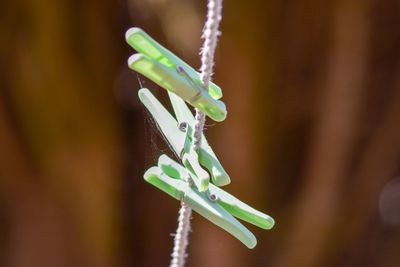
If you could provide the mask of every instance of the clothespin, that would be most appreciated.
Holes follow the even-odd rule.
[[[162,46],[153,39],[140,28],[131,28],[126,33],[126,39],[129,45],[140,53],[131,56],[128,60],[128,64],[130,68],[140,73],[150,79],[169,92],[173,92],[194,107],[198,108],[215,121],[223,121],[226,117],[227,111],[224,103],[219,100],[222,96],[222,90],[215,84],[210,82],[208,88],[203,87],[200,80],[200,74],[187,64],[171,52]]]
[[[149,168],[144,175],[145,180],[176,199],[184,202],[195,211],[215,224],[228,232],[238,239],[249,248],[254,248],[257,243],[255,236],[237,220],[233,216],[243,220],[264,229],[271,229],[274,224],[273,218],[251,207],[239,200],[235,197],[210,183],[208,190],[204,192],[199,192],[196,187],[192,186],[192,174],[189,174],[185,168],[167,156],[161,155],[158,161],[158,166]]]
[[[181,98],[170,92],[168,94],[177,118],[175,119],[148,89],[142,87],[138,93],[140,100],[151,114],[159,127],[161,132],[174,152],[182,161],[182,162],[194,178],[194,182],[200,192],[206,191],[209,185],[210,175],[213,183],[218,186],[223,186],[230,183],[230,178],[220,163],[212,149],[203,135],[199,151],[195,151],[191,148],[192,136],[192,128],[195,121],[193,115],[185,103]],[[208,172],[201,167],[200,164],[207,168]]]

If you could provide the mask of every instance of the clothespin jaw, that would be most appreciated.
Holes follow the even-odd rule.
[[[203,133],[202,136],[200,150],[198,151],[199,159],[200,163],[208,169],[211,174],[214,184],[218,186],[224,186],[230,183],[230,178],[217,158],[217,157],[208,143],[206,138]],[[168,92],[169,97],[178,121],[178,122],[187,124],[193,126],[195,122],[195,119],[192,113],[183,100],[175,94],[171,92]]]
[[[237,217],[262,228],[267,229],[272,228],[274,222],[271,217],[256,210],[219,188],[211,184],[208,191],[204,192],[199,192],[196,188],[192,186],[191,177],[184,167],[179,164],[165,155],[161,155],[158,162],[158,166],[150,168],[144,175],[144,179],[155,186],[176,199],[184,202],[198,213],[234,236],[249,248],[254,248],[257,243],[255,236],[235,218],[233,216]]]
[[[140,53],[134,55],[129,58],[128,63],[129,67],[152,80],[167,91],[174,92],[187,102],[193,106],[200,109],[212,119],[216,121],[223,121],[226,117],[227,111],[224,103],[218,99],[222,97],[222,91],[218,86],[211,82],[207,88],[203,88],[200,79],[200,74],[183,61],[176,56],[171,52],[159,44],[142,30],[138,28],[130,28],[126,34],[126,40],[132,47]]]
[[[176,154],[182,159],[185,154],[185,146],[186,148],[186,152],[188,152],[192,138],[190,133],[191,125],[194,125],[194,117],[184,101],[173,93],[169,93],[170,99],[177,117],[178,121],[174,118],[148,89],[143,88],[139,90],[138,94],[141,101],[150,113],[156,122],[164,136]],[[220,163],[212,149],[209,145],[205,137],[203,136],[200,149],[197,153],[199,162],[206,167],[210,174],[213,183],[218,186],[223,186],[230,183],[230,178]],[[191,165],[196,165],[197,157],[192,155],[190,158]],[[205,184],[204,182],[204,187],[199,186],[199,190],[204,190]],[[205,175],[199,175],[200,171],[195,173],[201,177],[205,177]],[[181,127],[185,124],[190,127]]]
[[[203,192],[207,190],[209,185],[210,177],[207,171],[206,171],[200,166],[198,153],[193,149],[191,140],[192,132],[192,127],[186,123],[179,123],[179,127],[181,131],[185,132],[185,140],[183,149],[181,157],[182,158],[182,162],[185,167],[192,177],[197,177],[194,182],[200,192]]]

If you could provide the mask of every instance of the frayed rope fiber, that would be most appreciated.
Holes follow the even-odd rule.
[[[220,33],[219,30],[219,25],[222,18],[222,0],[209,0],[207,7],[207,17],[202,36],[204,40],[203,45],[200,51],[201,59],[200,77],[203,88],[208,88],[208,85],[211,80],[213,74],[215,50]],[[181,202],[181,206],[178,219],[178,225],[175,236],[172,257],[170,267],[181,267],[185,266],[187,255],[187,247],[189,243],[189,233],[191,229],[190,222],[192,211],[185,203]],[[195,111],[196,111],[192,146],[196,151],[200,148],[205,121],[205,114],[196,108]]]

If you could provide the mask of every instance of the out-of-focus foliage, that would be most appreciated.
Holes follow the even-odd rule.
[[[400,266],[400,200],[399,173],[400,130],[400,2],[396,0],[284,1],[224,1],[222,32],[217,52],[214,80],[222,87],[229,114],[226,121],[218,124],[208,121],[207,137],[234,181],[226,189],[245,201],[277,218],[277,226],[268,232],[249,226],[260,242],[255,250],[248,250],[236,240],[195,213],[190,241],[188,266],[272,266],[277,267],[358,266]],[[199,67],[200,36],[204,21],[206,1],[182,0],[54,1],[6,0],[0,9],[0,266],[14,267],[113,266],[167,266],[169,259],[179,203],[144,182],[142,176],[145,169],[153,164],[161,151],[169,151],[135,95],[141,83],[165,101],[165,91],[127,69],[126,60],[132,51],[124,41],[124,31],[132,26],[139,26],[195,67]]]

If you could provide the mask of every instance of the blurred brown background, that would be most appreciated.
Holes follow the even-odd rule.
[[[259,239],[255,250],[248,250],[240,242],[194,213],[193,231],[190,237],[188,266],[269,266],[273,267],[356,266],[400,266],[400,184],[399,171],[400,133],[400,6],[399,0],[283,1],[226,1],[223,8],[222,35],[218,46],[214,80],[222,87],[229,114],[225,122],[216,124],[208,120],[208,139],[234,181],[225,189],[253,206],[273,216],[278,223],[272,231],[265,231],[249,226]],[[196,68],[200,66],[198,52],[201,45],[200,33],[205,19],[206,1],[184,0],[129,0],[107,1],[51,0],[7,0],[0,3],[0,265],[11,267],[122,266],[168,266],[179,203],[142,180],[144,170],[155,163],[159,154],[168,150],[136,96],[140,81],[165,101],[165,91],[127,69],[126,60],[132,51],[124,41],[124,33],[130,26],[139,26]]]

